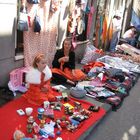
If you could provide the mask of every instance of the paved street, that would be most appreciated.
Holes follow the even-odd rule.
[[[130,94],[129,96],[125,98],[123,103],[120,109],[115,112],[113,112],[111,111],[99,124],[91,134],[86,140],[140,140],[140,79],[139,77],[138,81],[132,89],[131,88]]]

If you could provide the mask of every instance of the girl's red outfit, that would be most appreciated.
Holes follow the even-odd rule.
[[[28,91],[22,96],[25,97],[28,101],[29,103],[37,105],[42,105],[44,101],[55,101],[55,95],[58,93],[51,87],[50,82],[50,80],[52,76],[51,70],[50,70],[48,66],[47,65],[43,72],[41,72],[37,69],[33,68],[27,73],[26,80],[28,84],[29,82],[29,87]],[[47,90],[46,92],[42,91],[42,88],[46,88]]]

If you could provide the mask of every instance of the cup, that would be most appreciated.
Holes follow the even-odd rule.
[[[30,107],[26,107],[28,108],[25,108],[25,112],[27,116],[30,116],[32,114],[33,110],[34,109]]]
[[[50,102],[48,101],[44,101],[44,106],[45,110],[47,108],[49,108]]]

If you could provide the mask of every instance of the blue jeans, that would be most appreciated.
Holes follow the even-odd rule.
[[[136,45],[136,38],[125,38],[125,40],[129,43],[127,44],[131,44],[130,45],[135,47]]]
[[[109,51],[111,52],[115,52],[116,45],[118,44],[119,39],[119,35],[120,31],[117,31],[113,33],[112,39],[110,45]]]

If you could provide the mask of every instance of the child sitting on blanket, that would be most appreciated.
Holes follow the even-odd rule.
[[[50,85],[50,80],[52,77],[52,73],[49,67],[47,66],[44,54],[39,54],[34,58],[33,65],[33,66],[29,71],[26,76],[26,81],[28,85],[29,83],[29,88],[27,92],[23,95],[30,103],[38,105],[42,105],[44,101],[48,100],[51,101],[55,101],[55,95],[54,95],[56,91],[53,90]]]

